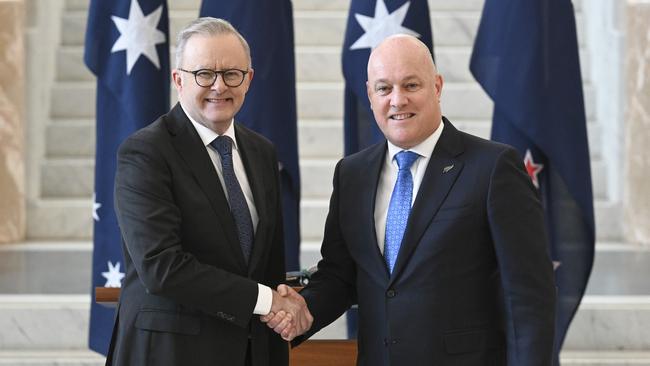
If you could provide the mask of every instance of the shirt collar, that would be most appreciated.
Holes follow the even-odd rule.
[[[203,125],[197,122],[187,113],[181,102],[181,107],[192,124],[196,130],[204,145],[207,146],[218,137],[221,136],[220,135]],[[238,150],[237,145],[237,141],[235,137],[234,117],[228,128],[223,135],[225,135],[231,138],[233,142],[233,148]]]
[[[411,151],[416,153],[422,157],[427,158],[431,156],[436,145],[442,133],[445,124],[441,121],[438,127],[432,134],[419,144],[409,149],[406,149],[406,151]],[[393,144],[389,141],[387,141],[388,147],[388,153],[389,161],[392,162],[395,155],[405,149],[399,147]]]

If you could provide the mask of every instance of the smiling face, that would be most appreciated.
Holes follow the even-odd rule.
[[[400,148],[408,149],[419,144],[432,134],[438,127],[441,121],[440,97],[444,79],[437,73],[429,52],[425,45],[414,37],[401,35],[389,37],[384,41],[372,52],[368,64],[368,73],[367,90],[374,116],[380,129],[389,141]]]
[[[172,71],[172,77],[179,96],[179,99],[185,110],[195,121],[209,128],[219,134],[223,134],[230,125],[231,121],[242,105],[253,76],[253,71],[249,66],[250,61],[239,39],[233,34],[221,34],[217,35],[194,35],[186,43],[180,68],[191,71],[202,69],[220,70],[231,69],[249,70],[245,77],[244,81],[239,87],[228,87],[224,83],[220,74],[212,87],[200,87],[195,81],[194,75],[176,69]]]

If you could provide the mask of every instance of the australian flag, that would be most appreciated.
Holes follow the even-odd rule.
[[[161,0],[93,0],[90,4],[85,42],[84,62],[97,78],[96,111],[96,145],[95,192],[93,212],[94,224],[94,242],[92,276],[92,298],[89,337],[89,347],[99,353],[106,354],[113,326],[114,310],[95,304],[94,287],[120,287],[124,272],[120,233],[113,207],[113,188],[117,148],[124,139],[135,131],[152,122],[169,109],[169,67],[168,12],[166,2]]]
[[[431,51],[433,47],[429,10],[427,0],[352,0],[349,11],[342,53],[342,64],[345,81],[344,122],[345,144],[345,155],[352,154],[384,139],[383,135],[377,125],[371,110],[366,90],[367,72],[367,65],[370,53],[382,40],[391,35],[398,34],[409,34],[417,37],[428,46]]]
[[[273,142],[278,152],[281,179],[285,243],[286,271],[294,271],[300,269],[299,259],[300,247],[300,175],[298,161],[298,152],[293,18],[291,0],[264,1],[252,0],[222,1],[207,0],[202,3],[200,15],[226,19],[237,29],[249,43],[255,74],[244,103],[236,118],[237,123],[241,123],[263,135]]]
[[[372,50],[387,37],[396,34],[407,34],[417,37],[424,42],[433,54],[433,44],[429,10],[427,0],[352,0],[349,11],[342,53],[342,67],[345,80],[344,99],[344,147],[346,156],[355,153],[383,140],[384,136],[377,125],[371,109],[366,87],[368,59]],[[355,308],[348,312],[347,318],[348,338],[356,338],[358,328],[357,323],[357,312]]]
[[[570,323],[584,293],[593,263],[595,234],[590,162],[574,10],[570,0],[486,0],[471,60],[471,72],[494,102],[492,139],[512,145],[519,150],[532,181],[539,190],[545,212],[546,223],[550,236],[550,253],[554,263],[559,302],[556,323],[555,363],[559,365],[558,354]]]

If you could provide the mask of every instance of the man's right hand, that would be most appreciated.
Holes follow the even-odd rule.
[[[264,322],[284,339],[290,341],[297,336],[302,334],[309,330],[313,322],[313,318],[307,307],[306,303],[303,297],[290,287],[286,285],[278,285],[277,292],[273,290],[273,296],[271,310],[269,314],[261,317],[261,321]]]

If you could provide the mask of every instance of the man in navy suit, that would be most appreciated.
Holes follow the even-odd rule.
[[[371,54],[368,65],[367,91],[376,120],[387,140],[341,160],[336,168],[318,271],[302,293],[315,320],[309,332],[294,340],[294,346],[336,319],[353,304],[359,305],[358,365],[455,365],[551,365],[554,334],[555,290],[552,265],[547,252],[547,239],[540,201],[516,151],[509,146],[489,141],[459,131],[441,114],[440,101],[443,82],[425,45],[414,37],[400,35],[387,38]],[[301,331],[279,316],[267,316],[263,320],[290,339]],[[292,291],[288,296],[300,296]]]

